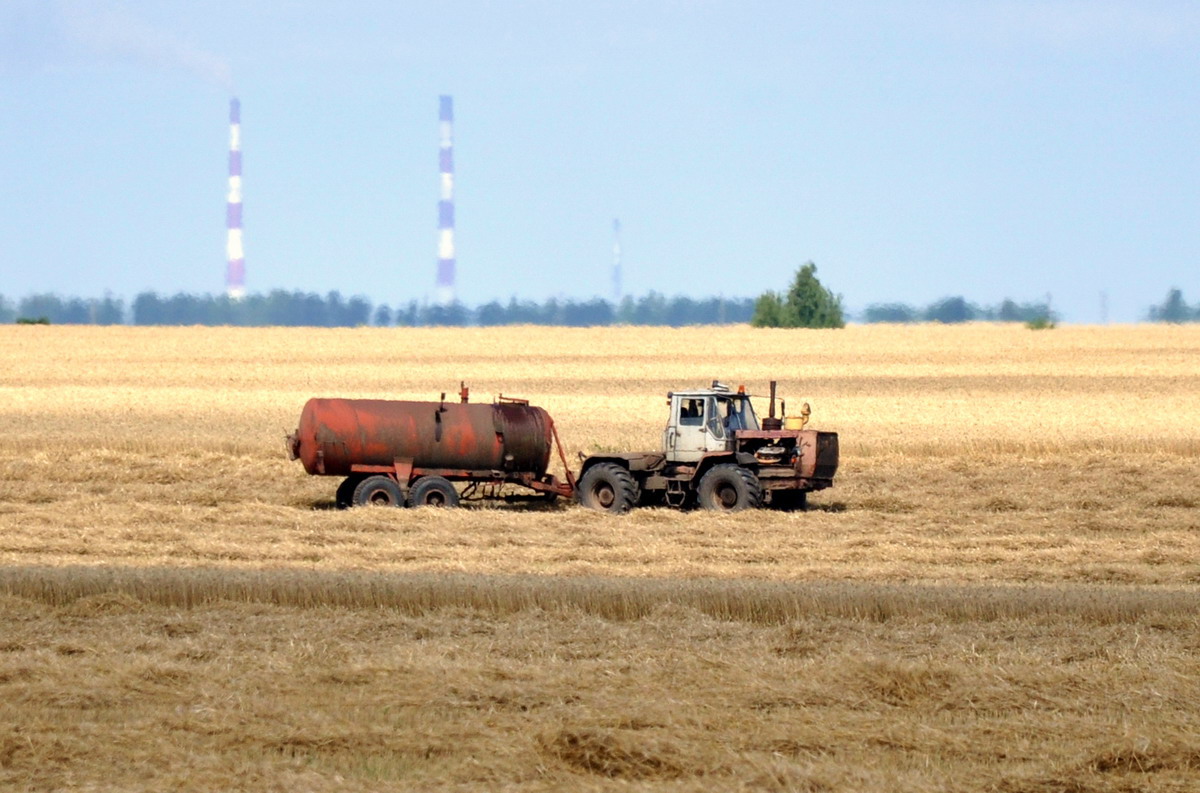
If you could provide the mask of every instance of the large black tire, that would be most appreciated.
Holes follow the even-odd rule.
[[[335,498],[335,504],[337,509],[347,509],[354,505],[354,494],[355,490],[364,477],[356,474],[348,477],[340,483],[336,491]]]
[[[723,464],[712,467],[701,479],[697,491],[697,495],[700,506],[705,509],[730,512],[761,507],[763,497],[760,483],[755,473],[745,468],[731,464]]]
[[[459,506],[459,494],[451,483],[445,478],[438,476],[425,476],[416,480],[410,489],[408,497],[408,506],[414,507],[430,506],[434,507],[453,508]]]
[[[353,490],[353,505],[358,506],[377,506],[400,507],[404,504],[403,493],[398,483],[392,478],[382,475],[374,475],[362,479]]]
[[[770,496],[770,508],[781,511],[805,511],[807,502],[807,491],[797,490],[772,490]]]
[[[579,482],[577,490],[577,499],[585,507],[615,514],[626,514],[638,501],[640,494],[636,481],[627,469],[615,463],[597,463],[586,472]]]

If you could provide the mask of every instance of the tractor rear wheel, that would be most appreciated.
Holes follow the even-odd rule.
[[[420,507],[425,506],[451,508],[459,506],[459,494],[451,483],[445,478],[438,476],[425,476],[416,480],[409,491],[408,502],[409,507]]]
[[[723,464],[712,467],[701,479],[697,491],[698,500],[701,507],[710,510],[731,512],[761,507],[762,501],[762,489],[757,475],[748,469],[732,464]]]
[[[598,463],[587,470],[579,482],[577,498],[583,506],[616,514],[627,513],[637,502],[639,497],[638,486],[630,472],[620,465],[613,463]]]
[[[361,480],[353,490],[353,505],[358,506],[380,506],[399,507],[404,505],[404,499],[402,491],[398,483],[390,477],[382,475],[373,475]]]

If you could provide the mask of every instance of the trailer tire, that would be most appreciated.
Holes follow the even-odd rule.
[[[731,512],[757,508],[762,505],[762,488],[756,474],[748,469],[732,464],[723,464],[715,466],[703,475],[697,489],[698,500],[701,507],[710,510]]]
[[[440,476],[425,476],[416,480],[410,489],[408,497],[408,507],[431,507],[454,508],[459,506],[459,494],[450,481]]]
[[[390,477],[382,475],[373,475],[362,479],[355,487],[353,493],[353,505],[358,506],[377,506],[400,507],[404,505],[404,498],[403,493],[398,483]]]
[[[807,502],[807,491],[799,490],[773,490],[770,496],[770,508],[780,511],[805,511]]]
[[[619,514],[627,513],[637,502],[640,494],[637,484],[630,472],[620,465],[613,463],[597,463],[587,470],[579,482],[577,499],[581,505],[596,510]]]
[[[354,492],[358,485],[364,477],[360,475],[350,475],[338,485],[335,496],[335,505],[337,509],[347,509],[354,505]]]

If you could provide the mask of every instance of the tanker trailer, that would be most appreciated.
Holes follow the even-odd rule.
[[[500,396],[493,404],[469,403],[469,390],[462,385],[459,403],[447,403],[444,392],[438,402],[326,398],[311,398],[304,406],[297,430],[286,438],[291,460],[299,459],[308,475],[343,477],[335,495],[338,508],[367,505],[456,507],[461,498],[499,498],[504,485],[517,485],[549,499],[573,494],[574,483],[549,413],[525,400]],[[547,473],[552,443],[556,446],[567,477],[566,483]],[[454,482],[467,483],[460,494]]]

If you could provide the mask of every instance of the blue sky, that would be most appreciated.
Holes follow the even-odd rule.
[[[459,297],[465,301],[609,296],[613,218],[621,219],[626,292],[742,296],[784,287],[799,264],[813,259],[821,279],[855,309],[886,300],[921,304],[958,293],[978,302],[1051,300],[1070,322],[1099,322],[1102,291],[1111,321],[1135,321],[1173,285],[1200,300],[1200,7],[1192,3],[1091,0],[912,2],[391,2],[0,0],[0,293],[12,297],[47,290],[84,295],[223,290],[228,98],[232,89],[242,101],[247,289],[338,290],[393,304],[434,297],[437,228],[437,95],[454,95]]]

